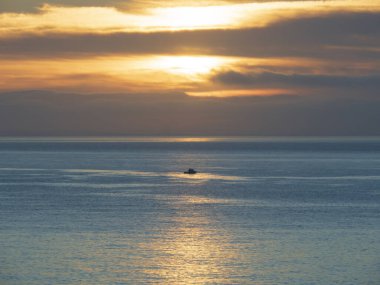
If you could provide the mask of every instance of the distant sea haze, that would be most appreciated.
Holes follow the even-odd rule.
[[[380,249],[380,137],[302,137],[5,137],[0,140],[0,284],[14,285],[69,284],[290,284],[298,285],[355,284],[375,285],[380,283],[379,263]],[[190,168],[195,168],[197,174],[184,174]]]
[[[44,91],[16,91],[12,92],[0,92],[0,136],[104,136],[141,135],[159,136],[163,135],[174,136],[307,136],[380,136],[380,102],[375,95],[362,93],[356,97],[347,92],[345,99],[339,92],[318,94],[318,96],[295,95],[263,96],[250,96],[230,98],[217,98],[189,96],[182,92],[167,92],[163,94],[153,94],[147,93],[139,94],[121,93],[87,94]],[[380,86],[376,86],[376,91]]]

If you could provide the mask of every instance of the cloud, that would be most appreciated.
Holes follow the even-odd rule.
[[[83,34],[60,34],[28,35],[12,38],[0,38],[0,73],[3,74],[0,84],[1,90],[37,88],[59,90],[93,91],[99,89],[103,92],[144,89],[155,92],[160,85],[167,87],[160,82],[177,82],[174,88],[187,85],[181,90],[204,94],[209,90],[219,92],[224,89],[287,89],[285,94],[292,94],[296,91],[306,94],[314,94],[322,89],[334,89],[338,93],[346,92],[352,94],[358,90],[372,94],[379,88],[380,18],[377,13],[340,13],[319,17],[287,20],[267,27],[246,29],[141,33]],[[209,77],[204,74],[204,80],[211,79],[207,86],[201,86],[193,80],[173,75],[167,76],[141,62],[131,65],[129,61],[149,55],[185,55],[191,54],[216,55],[231,57],[240,57],[235,61],[227,61]],[[270,63],[255,64],[257,57]],[[92,76],[93,80],[82,79],[81,75]],[[249,94],[248,90],[239,93]],[[174,58],[170,65],[176,64]],[[259,91],[252,90],[253,95]],[[213,85],[225,85],[221,87]]]
[[[277,0],[258,0],[254,1],[248,0],[204,0],[200,1],[182,0],[26,0],[13,0],[9,1],[0,1],[0,12],[14,12],[18,13],[33,12],[38,12],[38,8],[46,4],[73,7],[114,7],[123,10],[139,9],[149,7],[163,7],[186,6],[197,6],[220,5],[232,4],[251,3],[257,3],[280,2]],[[287,2],[315,2],[315,0],[288,0]]]
[[[380,127],[379,98],[364,94],[354,97],[338,96],[330,94],[319,96],[282,96],[233,98],[201,98],[187,96],[179,92],[163,94],[109,94],[83,95],[71,93],[55,93],[44,91],[26,91],[0,94],[0,135],[192,135],[380,135]]]
[[[160,7],[160,5],[147,5],[140,11],[123,11],[119,10],[109,2],[110,6],[60,6],[45,4],[38,8],[38,13],[0,13],[0,37],[12,37],[27,33],[37,34],[58,33],[91,33],[104,34],[112,32],[141,32],[219,29],[230,29],[263,27],[286,20],[322,16],[339,13],[380,13],[380,0],[363,1],[359,2],[354,0],[337,0],[335,1],[285,1],[258,3],[235,4],[227,3],[223,5],[187,7]]]
[[[339,13],[320,17],[294,19],[288,20],[265,27],[244,29],[225,30],[189,31],[141,33],[120,33],[100,34],[86,33],[82,34],[60,33],[53,33],[38,35],[32,34],[8,38],[0,38],[0,57],[77,57],[113,54],[125,55],[132,54],[205,54],[250,57],[292,57],[346,59],[378,59],[380,51],[380,17],[378,13]]]
[[[363,90],[367,90],[369,89],[374,91],[380,89],[380,74],[364,76],[345,76],[333,75],[291,74],[269,73],[271,72],[249,74],[233,71],[222,71],[212,76],[212,80],[225,85],[240,86],[269,87],[267,86],[278,87],[288,87],[295,88],[299,87],[316,88],[324,87],[325,88],[357,88]]]
[[[29,1],[21,0],[14,0],[10,1],[0,1],[0,12],[26,13],[26,12],[30,13],[32,12],[39,13],[39,8],[46,4],[53,5],[67,6],[78,7],[111,7],[120,5],[124,3],[125,4],[133,3],[133,1],[117,0],[27,0]]]
[[[0,38],[0,73],[3,74],[0,84],[2,90],[37,88],[59,90],[74,90],[92,92],[98,89],[102,92],[137,90],[157,91],[159,86],[166,87],[174,84],[174,89],[195,94],[218,93],[226,94],[225,89],[243,90],[232,94],[258,94],[259,89],[270,89],[274,92],[261,90],[262,94],[277,94],[284,89],[284,94],[292,94],[296,92],[303,94],[315,94],[321,90],[334,89],[336,93],[344,93],[353,94],[359,90],[363,93],[373,94],[379,88],[380,18],[377,13],[339,13],[309,18],[303,18],[288,20],[265,27],[248,29],[135,33],[87,34],[59,34],[27,35],[11,38]],[[128,62],[139,57],[143,58],[149,55],[185,55],[191,54],[218,55],[229,57],[238,57],[236,61],[225,61],[220,69],[214,70],[211,77],[204,75],[204,80],[212,79],[203,86],[185,76],[165,75],[160,71],[138,62],[133,66]],[[262,63],[256,64],[256,58],[261,58]],[[83,79],[83,74],[94,80]],[[164,85],[160,82],[173,82]],[[176,64],[174,58],[170,65]]]

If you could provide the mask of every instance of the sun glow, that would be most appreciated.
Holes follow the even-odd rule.
[[[172,30],[193,29],[223,27],[227,27],[237,19],[238,14],[236,14],[231,11],[231,7],[221,6],[212,6],[208,7],[185,7],[163,8],[153,9],[154,19],[151,24],[158,27],[165,27]]]
[[[221,97],[219,98],[228,97],[236,97],[257,96],[261,96],[266,97],[264,96],[288,95],[293,94],[294,92],[290,90],[284,89],[248,89],[246,90],[221,90],[205,91],[201,91],[187,92],[187,95],[191,96],[200,97]]]
[[[227,59],[219,57],[199,56],[161,56],[150,60],[149,66],[154,69],[157,69],[168,73],[180,75],[193,75],[193,76],[205,74],[210,72],[214,69],[226,63]]]
[[[98,92],[109,91],[116,92],[128,90],[162,90],[162,88],[184,88],[188,90],[189,84],[206,82],[209,74],[215,69],[223,68],[242,60],[234,57],[202,56],[160,56],[115,56],[78,59],[38,59],[22,60],[23,64],[15,64],[13,60],[0,60],[0,72],[2,76],[0,80],[0,90],[12,90],[19,87],[41,89],[48,88],[64,90],[79,89],[83,91]],[[40,72],[46,69],[50,72]],[[167,82],[164,86],[161,82]]]

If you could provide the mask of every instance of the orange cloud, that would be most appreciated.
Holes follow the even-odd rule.
[[[38,33],[61,32],[82,33],[87,32],[100,33],[141,31],[145,32],[175,30],[220,29],[231,29],[245,27],[259,27],[288,18],[311,16],[335,12],[352,11],[350,12],[380,11],[380,0],[363,1],[343,0],[335,1],[287,1],[210,6],[192,7],[184,6],[160,8],[152,8],[146,7],[143,13],[124,12],[118,10],[114,7],[67,7],[55,6],[46,4],[39,8],[39,13],[20,14],[14,13],[0,13],[0,36],[13,36],[19,33]]]

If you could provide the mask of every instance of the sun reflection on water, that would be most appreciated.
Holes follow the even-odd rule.
[[[149,247],[144,249],[152,253],[153,259],[151,262],[155,266],[147,266],[144,273],[160,281],[159,284],[219,284],[231,282],[231,277],[233,270],[236,274],[236,268],[226,265],[236,264],[239,259],[238,252],[231,245],[230,234],[204,213],[197,213],[191,206],[193,197],[182,197],[189,200],[180,202],[175,206],[176,214],[169,218],[168,223],[170,226],[160,237],[149,244],[143,244]]]
[[[213,180],[217,180],[241,182],[249,180],[248,177],[228,175],[223,175],[214,173],[204,172],[199,172],[193,175],[186,174],[182,172],[150,172],[146,171],[126,170],[119,170],[81,169],[66,169],[62,171],[71,174],[73,179],[77,179],[77,175],[90,177],[103,176],[122,176],[149,177],[153,178],[162,177],[166,177],[172,179],[178,179],[184,181],[201,182]],[[182,164],[188,163],[185,159]]]
[[[173,172],[174,173],[169,173],[168,176],[172,178],[184,180],[189,180],[194,182],[197,181],[201,182],[202,181],[216,180],[233,181],[244,181],[248,179],[247,177],[236,176],[228,175],[221,175],[210,173],[205,173],[199,172],[196,174],[189,175],[189,174]]]

